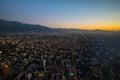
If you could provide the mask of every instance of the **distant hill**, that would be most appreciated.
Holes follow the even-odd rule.
[[[35,33],[33,32],[38,33],[42,33],[49,34],[53,33],[60,34],[58,33],[62,34],[77,33],[79,33],[80,31],[80,30],[76,29],[69,29],[55,28],[51,28],[44,26],[39,25],[27,24],[22,23],[14,21],[12,21],[0,20],[0,32],[1,32],[5,33],[3,32],[8,33],[17,33],[15,32],[22,33],[33,33],[31,32]],[[81,32],[82,30],[83,31],[82,29]]]
[[[37,33],[50,34],[54,34],[52,33],[57,34],[68,34],[77,33],[92,32],[96,32],[94,33],[99,32],[105,32],[107,31],[99,30],[91,30],[93,31],[78,29],[69,29],[55,28],[51,28],[44,26],[39,25],[27,24],[22,23],[14,21],[8,21],[0,19],[0,34],[1,32],[4,33]]]
[[[32,32],[45,33],[53,33],[57,31],[55,30],[54,29],[43,26],[39,25],[25,24],[18,22],[14,21],[10,21],[0,20],[0,32],[27,32],[25,33]]]

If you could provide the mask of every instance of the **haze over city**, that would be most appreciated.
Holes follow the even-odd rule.
[[[0,0],[0,19],[3,19],[13,21],[17,21],[25,23],[35,24],[47,26],[53,28],[68,28],[85,29],[92,30],[96,29],[107,30],[120,30],[120,8],[120,0],[18,0]]]

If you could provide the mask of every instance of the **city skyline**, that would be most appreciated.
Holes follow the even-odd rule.
[[[1,14],[0,15],[0,19],[3,19],[13,21],[17,21],[25,23],[35,24],[47,26],[53,28],[68,28],[85,29],[92,30],[96,29],[107,30],[120,30],[120,22],[119,24],[120,18],[120,9],[119,11],[120,5],[119,6],[120,2],[119,0],[59,0],[61,1],[53,0],[35,0],[37,1],[29,0],[21,0],[19,1],[15,0],[9,1],[11,0],[1,0],[0,3],[0,10]]]

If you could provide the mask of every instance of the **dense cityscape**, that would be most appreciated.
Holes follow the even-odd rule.
[[[120,78],[120,41],[119,43],[120,38],[119,34],[110,32],[111,33],[96,33],[89,33],[84,33],[79,34],[51,35],[31,34],[5,34],[0,36],[0,80],[119,80]]]
[[[0,0],[0,80],[120,80],[120,0]]]

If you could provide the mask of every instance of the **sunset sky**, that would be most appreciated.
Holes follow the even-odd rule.
[[[17,21],[25,23],[36,24],[47,26],[53,28],[69,28],[86,29],[93,30],[93,29],[112,30],[120,30],[120,0],[0,0],[0,19],[3,19],[13,21]]]

